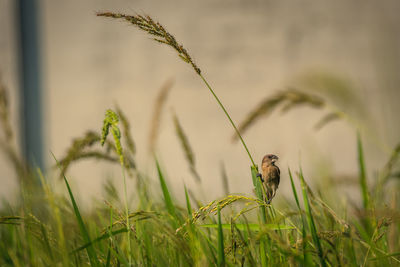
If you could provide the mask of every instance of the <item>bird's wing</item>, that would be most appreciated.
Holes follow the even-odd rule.
[[[277,186],[279,184],[280,180],[280,169],[276,166],[270,166],[269,168],[268,175],[268,179],[269,181],[273,181],[277,182]]]

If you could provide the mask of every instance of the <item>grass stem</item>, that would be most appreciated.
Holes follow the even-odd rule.
[[[250,159],[253,166],[254,167],[256,168],[256,165],[250,153],[248,148],[239,131],[237,127],[231,118],[229,114],[224,106],[207,81],[202,74],[198,74],[204,82],[216,100],[223,111],[230,122],[239,138],[245,149]]]
[[[129,266],[132,266],[131,250],[130,233],[130,229],[129,212],[128,201],[127,190],[126,177],[124,169],[124,168],[121,164],[123,178],[124,184],[124,193],[125,209],[126,219],[127,237],[127,242],[128,258]]]

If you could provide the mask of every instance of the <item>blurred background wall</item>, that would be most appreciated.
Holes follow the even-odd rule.
[[[212,199],[222,195],[220,172],[221,161],[225,165],[229,179],[230,192],[251,193],[252,187],[249,171],[250,162],[240,144],[231,142],[233,130],[206,88],[190,67],[177,58],[175,52],[150,40],[146,35],[124,22],[95,17],[96,11],[111,11],[132,14],[136,12],[148,14],[162,23],[185,46],[226,106],[235,122],[239,122],[264,98],[286,88],[300,84],[305,78],[323,75],[338,77],[345,82],[362,105],[363,113],[358,117],[364,123],[361,131],[366,147],[368,169],[373,172],[382,166],[399,139],[400,34],[400,2],[395,0],[375,1],[261,1],[255,0],[205,1],[139,1],[135,0],[95,1],[59,1],[41,0],[39,4],[42,64],[45,158],[50,179],[58,179],[50,167],[55,164],[50,155],[51,150],[58,158],[64,155],[73,138],[81,136],[89,129],[100,131],[105,110],[118,104],[128,117],[137,149],[136,159],[140,168],[150,175],[154,174],[154,161],[148,150],[148,138],[154,101],[162,85],[172,78],[174,82],[163,116],[157,146],[157,153],[174,191],[183,192],[183,181],[191,188],[196,186],[189,171],[172,123],[171,108],[176,112],[193,148],[206,199]],[[345,121],[335,121],[316,132],[312,126],[324,115],[320,111],[304,107],[283,115],[277,112],[259,121],[243,135],[258,164],[265,153],[274,153],[280,157],[279,165],[282,169],[281,192],[290,191],[286,168],[297,169],[300,161],[308,180],[316,183],[326,175],[338,176],[351,176],[357,174],[356,129]],[[14,0],[0,0],[0,72],[2,81],[9,89],[13,126],[18,130],[19,105],[18,100],[18,58],[19,48]],[[101,185],[108,176],[122,182],[119,167],[90,160],[78,163],[69,170],[68,176],[78,191],[88,199],[101,193]],[[11,198],[17,188],[17,182],[9,163],[4,156],[0,154],[0,197]]]

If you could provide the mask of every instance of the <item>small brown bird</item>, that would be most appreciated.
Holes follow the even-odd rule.
[[[280,181],[280,169],[275,164],[275,162],[279,159],[276,155],[270,154],[268,154],[263,157],[261,170],[262,168],[262,174],[258,174],[259,178],[260,177],[264,187],[267,199],[267,204],[271,204],[270,203],[274,197],[278,188]]]

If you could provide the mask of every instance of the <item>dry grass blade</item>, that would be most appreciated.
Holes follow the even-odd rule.
[[[173,111],[173,119],[177,136],[180,141],[183,150],[185,155],[186,160],[188,161],[191,173],[192,173],[198,182],[201,182],[201,179],[196,169],[195,163],[195,159],[193,151],[190,145],[187,137],[184,132],[182,127],[175,113]]]
[[[132,16],[119,13],[105,12],[100,12],[96,14],[99,16],[108,17],[112,18],[123,19],[129,22],[137,27],[142,30],[153,36],[152,39],[160,43],[165,44],[173,48],[178,54],[178,55],[182,60],[191,65],[198,75],[201,71],[194,62],[191,57],[183,46],[177,42],[174,36],[165,30],[165,29],[159,22],[155,22],[150,16],[134,15]]]
[[[161,88],[157,96],[156,100],[154,104],[153,112],[151,122],[151,128],[149,134],[149,151],[154,152],[156,144],[158,134],[161,122],[161,119],[163,108],[164,107],[169,93],[173,85],[173,80],[171,79],[164,83],[164,84]]]
[[[287,90],[279,92],[275,94],[264,99],[257,107],[250,111],[246,118],[239,124],[238,128],[239,132],[243,133],[259,119],[263,116],[267,116],[277,109],[279,105],[283,105],[281,109],[282,112],[286,112],[295,107],[302,105],[307,105],[316,108],[322,108],[325,103],[322,99],[316,96],[308,94],[298,90],[294,89],[287,89]],[[235,141],[239,138],[235,133],[231,138]]]

